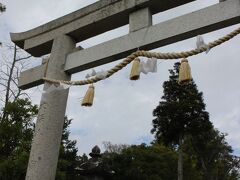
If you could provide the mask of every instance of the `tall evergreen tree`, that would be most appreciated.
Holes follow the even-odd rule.
[[[181,180],[183,179],[183,167],[182,163],[183,159],[182,146],[185,136],[190,135],[194,135],[198,134],[203,131],[207,131],[213,128],[212,124],[209,120],[209,114],[205,109],[205,105],[203,101],[203,97],[202,93],[198,91],[197,87],[193,80],[189,85],[179,85],[178,82],[179,69],[180,63],[175,63],[174,69],[168,71],[170,72],[169,80],[164,82],[163,87],[164,91],[164,95],[162,96],[162,100],[153,112],[153,116],[156,118],[152,121],[153,127],[151,131],[155,135],[156,139],[162,141],[165,145],[178,147],[178,151],[179,155],[178,160],[178,179]]]

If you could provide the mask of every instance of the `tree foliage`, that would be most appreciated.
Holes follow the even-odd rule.
[[[130,146],[126,144],[114,144],[108,141],[104,141],[103,144],[104,148],[107,154],[108,153],[118,153],[118,154],[122,153],[123,150],[128,148]]]
[[[199,93],[196,85],[193,80],[190,84],[182,86],[178,84],[179,63],[176,63],[173,70],[169,70],[170,73],[169,80],[164,82],[163,87],[164,91],[164,95],[162,96],[162,100],[153,112],[153,116],[156,118],[153,121],[153,128],[151,132],[155,134],[156,139],[160,139],[167,145],[173,144],[174,145],[179,144],[179,136],[181,135],[183,136],[197,134],[201,132],[212,128],[212,124],[209,120],[209,114],[205,109],[205,105],[203,101],[203,95],[200,91]]]
[[[135,145],[129,146],[122,150],[121,153],[117,152],[105,152],[104,157],[104,163],[109,164],[112,169],[116,172],[116,175],[111,179],[116,180],[120,180],[124,179],[133,180],[158,180],[177,179],[177,153],[173,150],[165,146],[160,144],[156,144],[149,146],[143,144],[140,145]],[[184,169],[186,169],[186,180],[192,179],[197,180],[199,179],[199,174],[193,165],[190,159],[184,157],[185,164]]]
[[[221,133],[215,129],[211,129],[210,131],[186,138],[186,141],[184,145],[185,152],[187,153],[189,157],[196,159],[198,169],[202,172],[204,180],[216,180],[214,179],[223,180],[236,180],[240,178],[240,172],[239,174],[240,166],[240,158],[232,154],[233,152],[232,147],[225,141],[226,134]]]
[[[185,138],[184,136],[197,134],[203,131],[207,131],[212,128],[212,124],[209,120],[208,112],[205,111],[205,105],[203,101],[202,93],[198,91],[196,84],[192,81],[187,85],[179,85],[178,83],[179,69],[180,63],[175,63],[174,69],[168,71],[170,72],[169,80],[164,82],[163,86],[164,92],[162,99],[157,107],[153,112],[153,116],[157,117],[153,121],[153,128],[151,132],[155,134],[157,141],[161,140],[165,145],[169,145],[174,146],[178,145],[178,180],[183,180],[183,159],[182,144]]]
[[[198,168],[201,173],[201,179],[206,180],[216,180],[214,179],[223,180],[237,180],[239,177],[239,169],[240,165],[238,157],[232,155],[232,149],[226,141],[225,138],[225,134],[221,133],[213,127],[212,123],[210,122],[208,113],[205,109],[205,105],[203,101],[203,94],[199,92],[196,85],[193,80],[189,85],[182,86],[178,84],[179,63],[176,63],[173,69],[169,71],[170,73],[169,80],[164,82],[163,86],[164,90],[164,95],[162,96],[162,100],[153,112],[155,118],[153,121],[153,128],[151,132],[155,134],[155,142],[162,142],[166,145],[172,147],[179,147],[179,137],[183,136],[183,152],[194,164],[194,166]]]
[[[27,99],[17,99],[12,102],[8,102],[6,106],[2,110],[7,115],[0,117],[0,180],[21,180],[25,179],[27,167],[33,135],[35,124],[35,118],[38,112],[38,107],[34,105]],[[65,117],[59,158],[56,179],[61,180],[76,179],[78,175],[75,171],[75,169],[79,163],[86,159],[84,159],[77,155],[76,141],[69,140],[69,136],[70,132],[68,129],[72,121]]]
[[[27,99],[18,99],[13,102],[9,102],[6,106],[2,111],[6,111],[6,116],[0,118],[0,175],[0,179],[5,180],[24,179],[26,171],[33,133],[34,129],[34,125],[33,121],[38,111],[37,106],[31,104],[31,102]]]

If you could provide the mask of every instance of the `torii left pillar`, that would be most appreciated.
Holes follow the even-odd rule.
[[[68,90],[63,90],[59,91],[56,91],[42,95],[36,127],[30,155],[26,178],[26,180],[51,180],[55,179],[57,165],[62,134],[63,127],[68,95]],[[53,42],[50,58],[46,74],[50,78],[66,80],[70,80],[71,76],[64,72],[64,67],[66,59],[67,54],[72,51],[75,47],[76,43],[73,39],[66,35],[62,35],[55,38]],[[44,85],[44,89],[46,89],[51,85],[47,81]]]

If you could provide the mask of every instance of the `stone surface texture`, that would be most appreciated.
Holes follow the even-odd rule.
[[[58,158],[63,126],[66,107],[67,100],[68,96],[68,90],[62,90],[58,91],[54,91],[50,93],[44,93],[42,97],[37,121],[31,150],[29,162],[27,171],[26,180],[54,180],[57,166]],[[54,41],[51,54],[47,71],[47,77],[61,79],[66,80],[70,80],[71,77],[65,73],[63,68],[66,60],[66,55],[75,47],[75,43],[69,36],[63,35],[54,39]],[[45,83],[44,87],[45,91],[51,84]]]
[[[11,33],[11,37],[12,41],[16,43],[19,47],[23,48],[28,52],[34,56],[41,56],[50,53],[53,40],[57,36],[65,34],[70,36],[78,42],[105,32],[119,27],[125,25],[129,23],[129,14],[138,9],[145,7],[149,7],[153,14],[160,12],[194,1],[195,0],[186,0],[176,1],[173,3],[168,0],[102,0],[77,11],[38,27],[23,33]]]

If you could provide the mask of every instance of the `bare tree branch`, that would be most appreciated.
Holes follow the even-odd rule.
[[[1,55],[0,70],[0,108],[5,107],[6,107],[7,103],[11,101],[15,101],[17,99],[21,96],[25,96],[29,98],[30,100],[30,97],[24,92],[20,89],[19,90],[18,85],[20,74],[20,72],[25,69],[27,65],[28,65],[26,60],[32,57],[33,56],[25,54],[21,49],[20,49],[15,45],[4,43],[1,52],[0,57]],[[3,110],[0,114],[1,119],[5,119],[9,115]]]
[[[5,96],[5,102],[4,107],[6,107],[9,101],[10,97],[10,93],[11,89],[10,84],[11,86],[11,81],[13,73],[13,70],[15,66],[16,60],[16,56],[17,48],[15,44],[14,49],[14,55],[12,65],[10,69],[10,72],[7,83],[7,88],[6,88],[7,90]],[[3,110],[3,114],[2,119],[5,119],[6,115],[7,115],[5,110],[4,112]]]
[[[30,54],[29,56],[17,59],[16,58],[16,62],[17,62],[28,59],[32,57]]]

